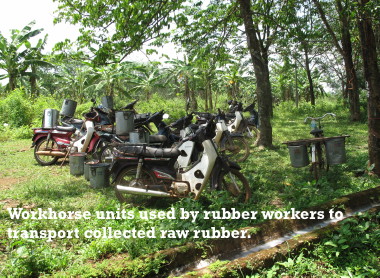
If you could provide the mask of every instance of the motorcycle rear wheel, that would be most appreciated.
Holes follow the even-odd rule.
[[[251,198],[251,190],[248,182],[244,175],[238,170],[234,169],[231,168],[229,172],[224,174],[221,174],[219,177],[218,184],[222,186],[222,188],[226,190],[232,197],[236,198],[237,203],[238,202],[245,203]]]
[[[58,160],[60,158],[56,156],[38,155],[37,152],[40,151],[47,151],[58,150],[58,146],[54,139],[47,140],[47,138],[42,138],[44,139],[39,140],[36,145],[34,149],[34,157],[35,159],[38,163],[39,164],[43,166],[47,166],[55,164]]]
[[[136,177],[137,170],[137,166],[131,166],[133,167],[128,167],[122,170],[118,175],[115,180],[115,185],[121,185],[134,187],[141,188],[145,188],[144,185],[152,185],[156,184],[156,179],[154,175],[147,170],[143,168],[141,170],[141,178],[137,180]],[[149,202],[152,197],[131,194],[120,192],[115,186],[115,193],[118,200],[122,203],[132,203],[136,205],[143,205],[148,202]]]
[[[249,154],[249,146],[246,140],[242,137],[230,137],[230,138],[226,140],[224,147],[226,156],[232,161],[239,162],[243,162],[248,158]]]

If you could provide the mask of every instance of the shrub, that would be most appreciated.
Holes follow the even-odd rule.
[[[9,94],[6,98],[0,101],[0,120],[2,123],[6,123],[13,127],[29,126],[32,122],[33,118],[33,109],[29,99],[25,94],[25,92],[21,89],[16,89]]]

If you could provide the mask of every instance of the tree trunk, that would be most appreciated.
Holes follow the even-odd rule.
[[[209,107],[212,112],[213,108],[212,93],[212,87],[210,78],[208,76],[209,81],[208,79],[208,86],[207,90],[208,90],[209,103]]]
[[[9,85],[9,91],[12,91],[16,89],[16,82],[17,80],[16,75],[15,75],[11,73],[9,75],[9,82],[8,87]]]
[[[256,90],[258,106],[258,110],[260,123],[259,127],[260,131],[260,137],[257,143],[259,146],[268,147],[272,147],[272,128],[270,119],[272,114],[272,99],[271,86],[269,76],[269,72],[268,61],[266,56],[266,52],[261,49],[262,42],[259,41],[258,31],[255,27],[253,23],[251,9],[251,4],[250,0],[239,0],[240,8],[240,14],[244,22],[244,25],[247,38],[247,42],[254,69],[257,85]]]
[[[344,99],[348,95],[349,100],[350,116],[352,121],[356,121],[360,120],[360,110],[359,93],[358,82],[353,60],[352,55],[352,47],[350,29],[350,17],[348,7],[343,7],[341,0],[335,0],[337,10],[339,18],[340,24],[340,30],[341,42],[342,46],[340,45],[337,37],[331,26],[327,20],[325,13],[320,4],[318,0],[313,0],[317,8],[321,18],[325,25],[327,30],[332,38],[334,44],[337,49],[343,58],[344,59],[346,76],[346,88],[343,92]]]
[[[376,175],[380,176],[380,74],[377,59],[377,51],[376,42],[371,20],[371,16],[366,9],[365,5],[368,3],[368,0],[358,1],[357,21],[361,45],[365,77],[369,87],[368,108],[368,121],[369,139],[368,143],[369,153],[369,161],[371,165],[374,164],[374,168],[373,170]]]
[[[309,84],[309,90],[310,102],[314,107],[315,103],[315,94],[313,82],[311,74],[310,63],[310,61],[308,51],[308,46],[305,44],[307,43],[302,43],[304,48],[305,60],[305,66],[308,80]]]
[[[37,71],[35,66],[33,65],[31,66],[32,74],[29,80],[31,88],[31,95],[32,97],[36,97],[38,96],[37,91],[37,82],[36,77]]]
[[[352,54],[352,48],[349,19],[347,10],[343,8],[341,0],[336,0],[336,4],[339,15],[341,25],[341,29],[342,55],[345,63],[346,81],[346,88],[349,99],[350,111],[350,116],[352,121],[356,121],[360,120],[360,111],[359,92],[357,76],[356,71],[354,65]]]

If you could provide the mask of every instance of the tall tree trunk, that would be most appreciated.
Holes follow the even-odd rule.
[[[347,82],[346,88],[349,99],[350,111],[350,116],[352,121],[356,121],[360,120],[360,113],[359,90],[357,76],[356,71],[354,65],[352,54],[352,48],[349,17],[347,7],[344,9],[342,5],[341,0],[336,0],[336,4],[340,20],[341,28],[341,36],[342,50],[341,50],[345,65],[345,69]]]
[[[320,4],[318,0],[312,0],[317,8],[321,18],[325,25],[328,32],[332,38],[334,44],[336,48],[344,59],[345,66],[346,80],[346,88],[344,92],[344,96],[348,95],[349,100],[350,116],[352,121],[356,121],[360,120],[360,111],[359,92],[358,81],[356,71],[354,65],[352,54],[352,45],[351,41],[349,13],[348,7],[343,7],[341,0],[335,0],[335,2],[339,18],[340,23],[340,27],[341,45],[340,45],[337,37],[331,26],[327,20],[325,13]]]
[[[260,137],[257,143],[259,146],[268,147],[272,146],[272,128],[270,119],[272,114],[272,99],[271,86],[269,76],[269,70],[267,57],[263,53],[259,39],[258,32],[253,24],[250,0],[239,0],[240,8],[240,14],[243,19],[247,40],[248,47],[253,64],[257,85],[256,90],[258,106],[258,110],[260,123],[259,130],[260,128]]]
[[[314,89],[313,80],[311,75],[310,62],[308,51],[308,47],[306,43],[305,42],[301,44],[303,44],[305,57],[305,66],[308,80],[309,84],[309,88],[310,102],[314,107],[315,104],[315,93]]]
[[[373,170],[376,175],[380,176],[380,74],[377,59],[377,49],[375,37],[372,25],[371,16],[368,11],[366,5],[369,0],[357,1],[358,5],[357,20],[361,45],[365,77],[369,87],[368,108],[368,119],[369,141],[368,140],[369,158],[370,164],[375,166]]]

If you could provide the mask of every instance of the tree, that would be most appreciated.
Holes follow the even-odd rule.
[[[252,9],[251,0],[239,0],[238,2],[240,6],[240,14],[243,19],[247,41],[248,48],[253,64],[257,85],[256,89],[258,108],[260,123],[260,137],[257,143],[260,146],[268,147],[272,146],[272,126],[270,121],[272,113],[272,95],[269,71],[268,50],[271,45],[273,37],[269,23],[268,24],[269,16],[264,22],[264,20],[254,23],[254,16]],[[260,1],[255,8],[262,8],[265,15],[269,15],[272,9],[273,1]],[[263,32],[261,34],[259,27],[261,23]]]
[[[160,88],[164,88],[164,83],[160,69],[156,67],[140,65],[134,68],[134,71],[127,74],[128,79],[127,84],[131,86],[130,92],[142,92],[145,96],[147,100],[149,100],[154,91]]]
[[[198,68],[196,67],[197,57],[190,59],[185,55],[183,60],[177,59],[166,61],[173,66],[169,71],[172,75],[172,77],[176,77],[178,82],[183,84],[184,88],[184,95],[185,99],[190,101],[190,105],[192,110],[197,110],[197,101],[195,95],[195,86],[191,87],[193,81],[194,83],[194,78],[198,73]]]
[[[339,21],[339,32],[334,31],[319,0],[313,0],[313,1],[328,32],[329,33],[336,48],[343,58],[346,75],[346,87],[345,91],[348,96],[349,100],[350,112],[352,121],[356,121],[360,120],[359,88],[357,75],[353,60],[353,56],[350,27],[351,27],[351,16],[350,18],[351,1],[347,0],[335,0],[336,13],[338,13]],[[328,4],[331,4],[330,0]]]
[[[66,21],[75,24],[81,23],[82,28],[80,29],[81,35],[78,39],[80,45],[92,50],[95,54],[94,63],[98,64],[102,64],[110,62],[118,62],[122,60],[135,50],[140,50],[143,44],[154,39],[163,40],[169,36],[170,25],[173,20],[173,12],[180,9],[184,0],[170,1],[165,0],[161,1],[150,0],[146,1],[126,1],[104,0],[53,0],[59,3],[59,13],[54,22]]]
[[[374,173],[380,176],[380,74],[378,62],[378,54],[377,49],[380,45],[377,45],[373,26],[373,15],[371,8],[371,0],[359,0],[355,2],[357,6],[357,23],[359,31],[362,52],[362,56],[364,67],[365,78],[368,84],[369,93],[368,100],[368,125],[369,139],[368,143],[369,153],[369,161],[371,165],[375,165],[373,169]],[[376,8],[380,8],[378,4]]]
[[[41,33],[43,29],[32,30],[32,27],[36,22],[31,22],[21,30],[11,30],[10,42],[0,33],[0,69],[6,70],[7,74],[1,75],[0,79],[8,78],[7,90],[12,91],[17,87],[18,79],[24,76],[29,76],[30,78],[32,93],[35,93],[36,70],[38,66],[52,66],[48,62],[44,61],[41,52],[45,44],[47,37],[39,40],[36,46],[32,47],[29,41],[31,38],[36,36]],[[27,70],[31,69],[31,71]]]

